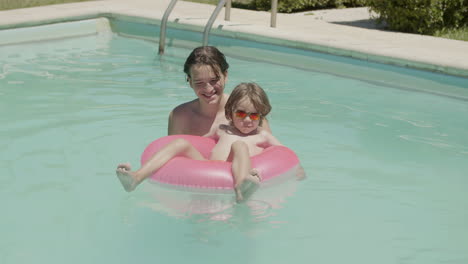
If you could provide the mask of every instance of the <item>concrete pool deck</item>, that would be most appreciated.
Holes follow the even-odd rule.
[[[358,8],[314,11],[295,14],[277,14],[277,28],[270,28],[270,13],[232,8],[230,21],[224,21],[224,8],[220,13],[211,30],[211,34],[225,33],[232,36],[237,33],[262,36],[262,39],[275,39],[277,43],[295,47],[351,57],[366,60],[411,67],[468,77],[468,42],[411,34],[392,32],[380,29],[374,25],[366,8]],[[0,11],[0,29],[29,26],[101,17],[133,17],[148,21],[161,20],[170,0],[99,0],[94,1],[20,9],[7,11]],[[180,25],[189,25],[197,27],[202,31],[215,7],[211,5],[187,2],[179,0],[169,18],[169,23]]]

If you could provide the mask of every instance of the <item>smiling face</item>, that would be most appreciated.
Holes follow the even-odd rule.
[[[231,117],[232,123],[236,129],[240,132],[245,135],[252,134],[250,133],[255,132],[259,125],[261,119],[253,118],[251,117],[255,117],[255,113],[259,113],[255,107],[248,97],[244,97],[239,101],[234,110]],[[241,111],[243,111],[238,114],[235,113]]]
[[[208,65],[193,65],[190,69],[190,75],[188,78],[190,85],[199,99],[201,103],[212,104],[217,104],[221,101],[227,76],[227,72],[223,74],[220,72],[216,73],[212,67]]]

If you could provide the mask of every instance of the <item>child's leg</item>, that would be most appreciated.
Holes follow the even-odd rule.
[[[185,156],[192,159],[199,160],[205,160],[202,154],[188,141],[184,139],[177,139],[170,142],[159,151],[154,154],[141,168],[136,171],[131,171],[131,168],[129,164],[119,164],[116,173],[123,186],[126,191],[133,191],[139,183],[140,184],[145,179],[149,177],[152,173],[160,168],[170,160],[177,156]]]
[[[246,195],[252,191],[257,188],[260,181],[260,178],[257,172],[251,168],[251,162],[248,147],[245,143],[241,141],[237,141],[232,144],[230,153],[229,160],[232,160],[232,171],[234,178],[234,188],[237,202],[240,202],[247,198]]]

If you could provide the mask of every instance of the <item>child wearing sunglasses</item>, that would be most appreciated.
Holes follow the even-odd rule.
[[[258,85],[254,83],[242,83],[235,87],[225,105],[225,114],[229,123],[220,125],[216,127],[206,136],[215,139],[217,142],[211,153],[210,160],[219,160],[232,162],[232,172],[234,179],[234,189],[237,201],[240,202],[244,200],[246,193],[250,193],[256,189],[262,177],[251,166],[251,162],[250,157],[261,153],[263,149],[269,146],[282,144],[267,130],[262,128],[261,124],[265,117],[272,110],[267,96],[263,89]],[[125,163],[118,166],[116,173],[126,191],[130,191],[135,190],[136,186],[174,157],[182,155],[195,160],[207,160],[191,143],[184,139],[176,139],[165,146],[158,152],[153,155],[142,167],[136,171],[130,171]]]

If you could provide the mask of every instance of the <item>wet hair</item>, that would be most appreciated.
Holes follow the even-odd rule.
[[[238,105],[240,101],[244,100],[245,97],[251,102],[260,115],[260,126],[264,118],[268,115],[272,108],[267,95],[263,89],[259,85],[255,83],[241,83],[234,88],[227,101],[225,107],[225,115],[228,120],[232,120],[232,116]]]
[[[220,74],[225,74],[229,67],[229,65],[226,60],[225,55],[221,52],[214,46],[202,46],[194,49],[187,58],[184,67],[184,71],[186,75],[190,78],[190,70],[192,66],[197,65],[206,65],[210,66],[218,78]]]

